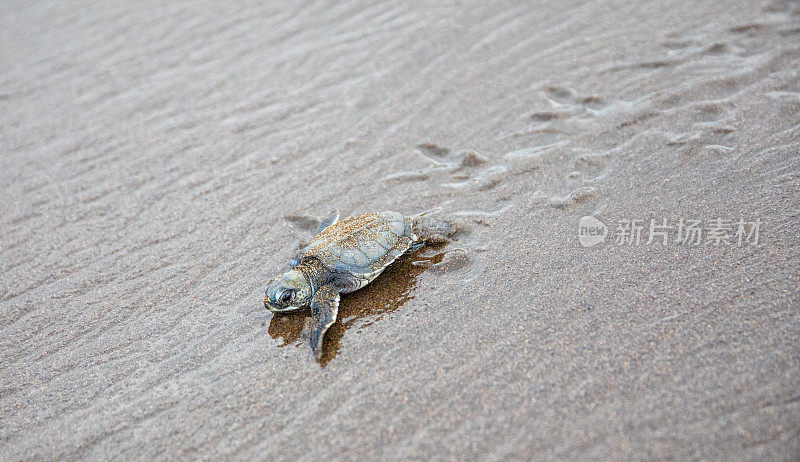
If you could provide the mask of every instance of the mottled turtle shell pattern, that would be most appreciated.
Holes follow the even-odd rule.
[[[364,286],[374,279],[389,265],[407,250],[418,238],[413,232],[412,221],[399,213],[387,211],[362,215],[341,220],[326,228],[313,239],[304,252],[305,257],[315,257],[333,273],[340,277],[335,277],[343,293],[351,292]]]

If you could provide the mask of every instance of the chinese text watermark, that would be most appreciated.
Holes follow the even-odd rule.
[[[707,220],[680,218],[673,222],[666,218],[643,220],[645,219],[619,219],[614,226],[608,226],[594,216],[583,216],[579,223],[579,243],[585,247],[591,247],[608,240],[617,245],[685,245],[690,246],[755,245],[759,243],[761,224],[761,218],[750,221],[740,218],[736,220],[717,218]]]

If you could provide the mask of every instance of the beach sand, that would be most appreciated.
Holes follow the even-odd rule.
[[[788,1],[624,1],[380,4],[359,0],[285,5],[233,2],[207,9],[196,2],[44,2],[9,0],[0,11],[0,459],[317,459],[523,460],[532,459],[798,459],[800,447],[800,4]],[[404,256],[372,285],[342,299],[340,321],[329,331],[321,364],[309,352],[307,312],[275,317],[262,306],[264,286],[312,236],[316,222],[335,208],[345,216],[383,210],[437,215],[460,226],[453,242]],[[605,241],[588,248],[580,244],[579,221],[591,215],[607,228]],[[677,235],[699,219],[699,242]],[[668,225],[666,240],[650,232],[650,223]]]

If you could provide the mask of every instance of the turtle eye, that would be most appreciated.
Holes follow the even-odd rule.
[[[293,297],[293,295],[295,291],[291,289],[287,289],[287,290],[282,291],[279,296],[279,300],[281,304],[288,305],[291,301]]]

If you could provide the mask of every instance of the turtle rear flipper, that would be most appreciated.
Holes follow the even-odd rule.
[[[456,230],[455,226],[447,222],[433,218],[421,216],[421,217],[412,218],[412,227],[413,231],[418,237],[420,242],[431,244],[441,244],[447,242],[448,238],[455,234]]]
[[[324,335],[337,318],[340,296],[339,292],[333,284],[328,284],[319,288],[315,293],[311,303],[311,309],[312,315],[316,324],[313,328],[310,341],[312,350],[317,360],[321,359],[323,351],[323,345]]]

